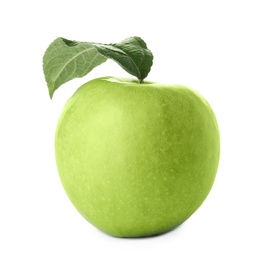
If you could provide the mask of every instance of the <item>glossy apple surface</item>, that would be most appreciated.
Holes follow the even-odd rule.
[[[196,211],[208,195],[214,182],[219,160],[220,147],[219,132],[215,116],[209,104],[196,92],[183,86],[152,83],[146,83],[140,84],[132,80],[105,77],[93,80],[81,86],[66,104],[59,120],[56,132],[55,142],[56,158],[59,175],[65,190],[71,201],[82,216],[99,229],[111,235],[121,237],[138,237],[154,235],[169,231],[183,222]]]

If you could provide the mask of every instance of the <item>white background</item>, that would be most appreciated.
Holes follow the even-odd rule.
[[[148,1],[142,0],[48,1],[1,1],[0,8],[0,67],[1,71],[0,86],[0,259],[184,259],[266,259],[266,215],[265,211],[266,185],[266,136],[266,94],[266,8],[265,1],[252,0],[196,1]],[[143,239],[117,239],[104,234],[93,227],[80,216],[69,201],[60,183],[55,164],[53,141],[57,119],[65,102],[80,85],[91,79],[102,76],[129,76],[111,60],[97,68],[84,78],[71,81],[56,92],[51,102],[42,71],[42,56],[47,46],[58,36],[80,41],[117,42],[133,35],[141,36],[155,55],[154,64],[147,80],[187,85],[199,91],[211,104],[217,116],[221,133],[221,161],[215,184],[209,196],[202,206],[190,219],[177,229],[164,235]]]

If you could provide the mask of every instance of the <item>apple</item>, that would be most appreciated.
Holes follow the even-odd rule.
[[[214,182],[218,166],[220,150],[220,142],[219,131],[215,115],[207,101],[198,93],[187,87],[176,85],[167,85],[150,82],[146,82],[141,84],[134,80],[109,77],[103,77],[89,82],[81,86],[69,100],[66,104],[58,122],[55,139],[55,149],[58,172],[64,188],[70,200],[83,217],[96,227],[104,232],[117,237],[137,237],[150,236],[166,232],[178,226],[190,217],[201,205],[209,193]]]

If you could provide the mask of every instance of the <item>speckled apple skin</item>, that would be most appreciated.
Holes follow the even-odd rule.
[[[179,225],[192,215],[204,201],[210,191],[214,181],[219,163],[220,145],[219,131],[216,118],[210,106],[202,96],[189,88],[177,85],[165,85],[151,82],[140,84],[132,80],[105,77],[93,80],[81,86],[65,105],[57,126],[55,141],[56,159],[59,175],[66,193],[76,208],[82,216],[99,229],[113,236],[122,237],[139,237],[155,235],[168,231]]]

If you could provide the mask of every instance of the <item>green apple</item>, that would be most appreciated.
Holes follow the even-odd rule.
[[[70,199],[82,216],[99,229],[113,236],[122,237],[139,237],[155,235],[171,230],[189,218],[201,205],[210,191],[216,175],[219,160],[220,148],[219,132],[215,116],[210,106],[202,96],[193,90],[183,86],[175,85],[166,85],[149,82],[141,84],[133,80],[105,77],[90,81],[79,88],[69,100],[65,106],[58,123],[55,139],[56,160],[59,174],[64,188]]]

